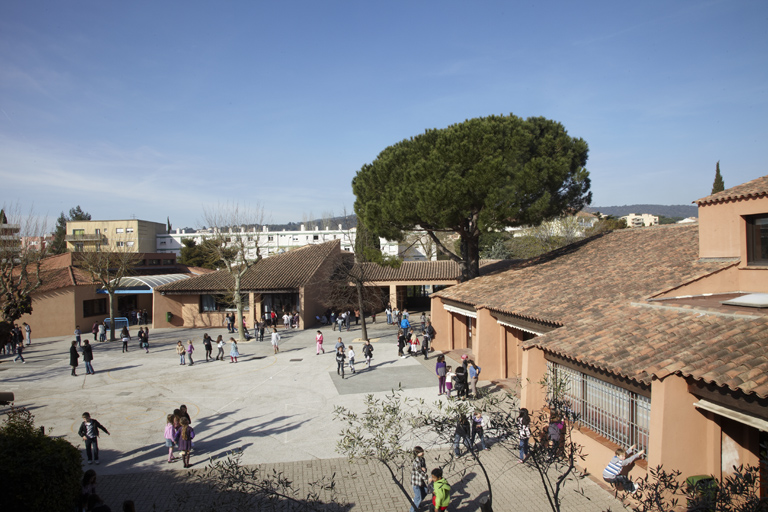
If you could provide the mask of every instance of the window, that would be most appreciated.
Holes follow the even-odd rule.
[[[73,235],[83,235],[85,234],[85,230],[83,229],[73,229]]]
[[[116,233],[124,233],[124,229],[122,228],[116,228]]]
[[[548,368],[551,381],[560,384],[564,387],[564,399],[567,405],[579,418],[579,422],[611,441],[622,446],[634,445],[647,452],[650,420],[651,399],[570,368],[548,361]]]
[[[268,240],[269,242],[273,242],[274,240],[274,236],[268,236]]]
[[[216,294],[206,294],[200,296],[200,304],[199,306],[200,312],[211,312],[224,311],[233,307],[232,300],[232,296],[228,297],[224,295]],[[249,304],[248,295],[246,294],[242,296],[244,308],[247,309]]]
[[[96,235],[100,235],[101,233],[100,234],[100,229],[95,229],[95,233]]]
[[[121,241],[117,241],[116,244],[117,247],[123,247],[125,246],[125,242]]]
[[[313,241],[318,241],[319,239],[319,235],[313,235]]]
[[[133,247],[135,243],[134,241],[129,241],[127,242],[126,243],[128,247]]]
[[[98,298],[100,299],[86,300],[83,301],[83,317],[89,317],[103,315],[107,314],[107,298]]]
[[[134,228],[126,228],[126,233],[132,233],[134,232]]]
[[[747,227],[747,265],[768,265],[768,215],[757,215],[746,217]]]
[[[159,242],[161,246],[162,245],[166,245],[166,242],[167,241],[163,240]]]
[[[95,246],[95,250],[96,252],[100,252],[101,248],[101,244],[100,243],[96,243]]]
[[[159,259],[149,259],[148,262],[149,265],[159,265],[161,264],[161,260]]]
[[[174,260],[172,259],[163,259],[163,265],[172,265],[174,264]]]
[[[82,243],[76,243],[74,244],[75,248],[75,252],[83,252],[84,248],[84,244]]]

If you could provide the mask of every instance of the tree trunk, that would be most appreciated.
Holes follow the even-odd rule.
[[[479,231],[478,233],[462,234],[460,240],[462,261],[460,262],[461,276],[461,281],[464,282],[475,278],[479,276],[479,263],[480,259],[479,252]]]
[[[245,338],[243,326],[243,306],[242,297],[240,292],[241,286],[241,273],[238,272],[233,274],[234,280],[234,300],[237,311],[235,323],[238,331],[238,343],[245,342]]]
[[[110,319],[110,341],[115,341],[115,318],[114,305],[115,307],[114,300],[114,290],[108,290]]]
[[[368,340],[367,329],[365,319],[365,315],[363,299],[363,284],[359,281],[355,283],[357,293],[358,303],[358,311],[360,312],[361,324],[361,337],[363,341]]]

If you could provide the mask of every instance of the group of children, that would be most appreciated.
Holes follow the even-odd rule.
[[[217,356],[213,359],[212,354],[213,340],[206,332],[203,337],[203,345],[205,349],[205,361],[214,360],[224,360],[224,348],[226,345],[221,334],[217,337],[216,344],[218,349]],[[180,365],[194,365],[193,355],[195,350],[192,340],[188,340],[186,348],[180,339],[176,347],[176,352],[180,359]],[[230,337],[230,363],[237,363],[237,358],[240,357],[237,341],[232,337]],[[189,363],[185,362],[188,358]]]
[[[173,454],[174,447],[177,447],[180,452],[184,468],[190,468],[190,453],[192,449],[195,432],[191,425],[191,420],[185,405],[181,405],[178,409],[174,410],[172,414],[167,414],[167,422],[164,433],[165,440],[165,444],[168,449],[168,463],[174,463],[177,459]]]
[[[340,336],[335,346],[335,357],[337,364],[337,374],[345,379],[345,361],[353,374],[357,372],[354,367],[356,354],[352,345],[350,345],[345,354],[345,346]],[[366,369],[370,369],[370,363],[372,359],[374,349],[369,340],[365,340],[362,350],[366,363]],[[321,331],[317,331],[319,336],[318,341],[318,350],[322,350],[322,335]]]
[[[398,352],[398,356],[402,358],[408,357],[408,354],[415,356],[420,353],[424,356],[424,360],[428,359],[428,354],[430,350],[430,345],[431,339],[429,334],[426,330],[423,335],[423,339],[421,342],[418,336],[411,327],[407,329],[399,329],[397,338]]]
[[[644,454],[644,449],[636,452],[633,444],[630,448],[626,449],[619,447],[603,472],[603,477],[606,482],[614,486],[618,486],[627,492],[634,493],[638,488],[625,473],[631,464]],[[557,457],[560,446],[565,425],[559,414],[555,410],[550,416],[546,431],[547,460],[552,461]],[[518,431],[519,443],[519,463],[525,462],[530,454],[529,441],[531,437],[531,422],[529,411],[525,408],[521,408],[516,422]]]
[[[438,378],[438,396],[445,395],[450,401],[452,392],[455,389],[457,399],[468,399],[470,392],[470,387],[474,399],[478,397],[477,388],[477,383],[481,369],[471,360],[465,355],[462,356],[462,365],[454,371],[452,366],[446,364],[444,355],[438,355],[435,371]]]

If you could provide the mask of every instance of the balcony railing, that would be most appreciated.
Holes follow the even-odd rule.
[[[106,243],[106,236],[102,234],[67,234],[64,239],[68,242],[97,242]]]

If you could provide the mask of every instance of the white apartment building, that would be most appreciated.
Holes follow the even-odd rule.
[[[341,241],[342,250],[353,252],[356,228],[344,230],[340,224],[337,229],[326,228],[321,230],[318,226],[308,230],[303,223],[299,230],[291,231],[284,230],[278,231],[270,231],[266,225],[261,228],[228,228],[232,237],[246,237],[246,246],[253,246],[249,251],[249,257],[256,259],[256,250],[257,246],[262,257],[268,257],[285,252],[293,248],[300,247],[310,244],[319,244],[330,241],[337,240]],[[191,232],[183,232],[178,228],[172,233],[156,235],[157,253],[166,252],[172,252],[179,256],[185,239],[193,239],[199,246],[205,239],[213,237],[213,228]],[[428,259],[419,248],[380,238],[381,251],[388,256],[399,256],[409,260],[423,260]]]
[[[630,213],[629,215],[621,217],[620,219],[625,221],[628,228],[653,226],[659,224],[658,216],[654,216],[650,214],[638,214]]]

